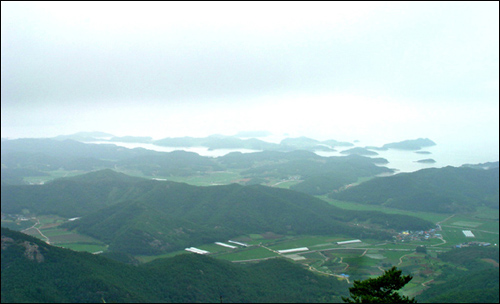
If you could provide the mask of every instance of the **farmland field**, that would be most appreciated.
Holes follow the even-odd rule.
[[[236,182],[241,179],[239,172],[233,171],[223,171],[219,172],[213,172],[201,175],[196,176],[184,177],[173,176],[165,177],[157,177],[159,178],[163,178],[169,181],[182,182],[197,186],[202,186],[221,185],[228,184]]]
[[[499,224],[498,219],[496,219],[492,216],[489,218],[485,218],[483,214],[484,210],[479,210],[477,213],[458,215],[453,217],[442,223],[442,233],[444,240],[445,238],[450,245],[456,245],[465,242],[469,242],[473,241],[478,242],[490,242],[488,243],[498,244],[499,240]],[[471,238],[465,237],[461,230],[471,230],[475,237]]]
[[[338,238],[326,236],[299,236],[299,237],[281,242],[278,244],[268,246],[272,249],[277,250],[283,250],[301,247],[311,247],[310,250],[314,246],[318,246],[318,245],[331,247],[336,246],[339,246],[334,243],[342,239]]]
[[[89,252],[104,251],[108,248],[101,242],[91,237],[61,228],[59,226],[68,220],[57,216],[39,216],[27,221],[17,221],[15,222],[25,223],[29,222],[32,228],[23,230],[25,233],[33,236],[39,238],[44,241],[48,241],[53,245],[67,248],[78,251],[87,251]],[[43,236],[39,233],[43,233]]]
[[[65,177],[69,177],[82,174],[86,172],[85,171],[73,170],[69,171],[61,169],[58,170],[46,172],[50,175],[44,176],[38,176],[26,177],[25,176],[24,181],[30,184],[38,184],[45,183],[52,180],[59,178]]]
[[[104,245],[92,244],[84,244],[78,243],[80,244],[72,243],[61,243],[63,244],[58,244],[58,246],[76,251],[82,251],[89,252],[93,253],[101,251],[106,251],[108,246]]]
[[[213,254],[218,253],[222,253],[231,252],[238,249],[238,248],[242,246],[236,246],[237,248],[232,248],[216,245],[218,244],[211,243],[213,244],[207,244],[195,247],[197,248],[208,251]],[[223,243],[230,244],[228,243],[226,242],[225,241],[221,242]],[[233,244],[231,244],[231,245],[235,245]]]
[[[277,254],[262,247],[253,246],[246,249],[233,252],[226,254],[217,255],[216,257],[221,259],[233,261],[251,260],[256,259],[263,259],[273,257],[277,257]]]
[[[316,196],[319,198],[329,203],[330,204],[340,208],[349,210],[370,211],[379,211],[384,213],[393,214],[399,214],[412,216],[416,217],[436,223],[445,219],[452,214],[445,214],[429,212],[414,211],[410,211],[398,209],[375,205],[368,205],[351,202],[348,202],[331,199],[325,196]]]

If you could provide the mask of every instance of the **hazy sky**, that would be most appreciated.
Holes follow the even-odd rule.
[[[499,2],[250,2],[135,2],[35,2],[7,2],[1,1],[1,136],[10,138],[23,137],[42,137],[86,131],[103,131],[118,135],[151,136],[155,138],[174,136],[204,136],[216,133],[231,135],[239,131],[267,130],[277,135],[308,136],[319,139],[356,140],[379,143],[424,137],[440,142],[460,141],[482,145],[498,152],[499,134]]]

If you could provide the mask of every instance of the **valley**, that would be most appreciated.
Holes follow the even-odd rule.
[[[431,168],[411,173],[396,173],[383,166],[384,160],[356,155],[324,157],[308,151],[231,153],[214,159],[183,151],[161,152],[134,150],[66,141],[55,150],[50,141],[18,142],[2,151],[2,226],[33,236],[48,244],[134,265],[152,265],[187,255],[201,253],[209,258],[245,267],[256,267],[265,262],[285,260],[311,273],[349,285],[354,281],[377,277],[394,265],[414,278],[401,292],[412,297],[424,297],[437,286],[455,279],[456,271],[475,271],[469,266],[460,266],[446,261],[446,255],[461,250],[498,250],[499,237],[498,190],[498,163],[464,167]],[[498,261],[485,254],[483,267],[498,268]],[[38,146],[45,156],[15,150],[24,148]],[[86,153],[94,156],[83,160],[75,147],[86,149]]]

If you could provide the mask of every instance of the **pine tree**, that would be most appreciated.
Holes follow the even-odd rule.
[[[412,275],[402,276],[402,271],[397,269],[394,265],[391,269],[385,271],[382,276],[361,281],[355,279],[353,287],[349,288],[351,298],[342,297],[343,301],[349,303],[416,303],[416,299],[405,296],[400,296],[396,291],[400,289],[412,279]]]

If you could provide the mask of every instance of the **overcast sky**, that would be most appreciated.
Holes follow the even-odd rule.
[[[499,133],[499,2],[236,2],[232,3],[154,2],[35,2],[7,2],[1,1],[1,136],[10,138],[23,137],[45,137],[84,131],[101,131],[119,135],[151,136],[155,138],[174,136],[205,136],[215,133],[231,135],[239,131],[266,130],[278,135],[307,136],[319,139],[361,140],[371,144],[425,137],[440,143],[461,141],[491,147],[498,156]]]

